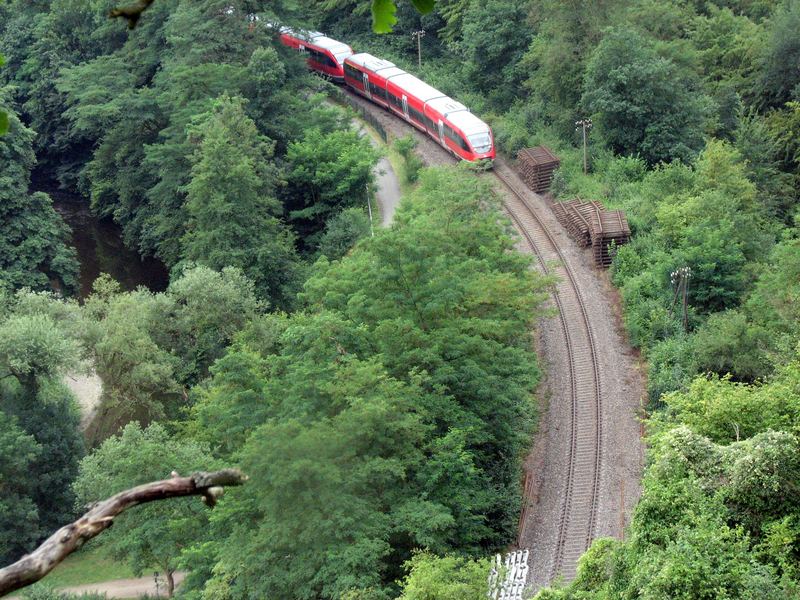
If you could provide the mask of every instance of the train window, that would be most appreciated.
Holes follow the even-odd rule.
[[[386,90],[375,84],[370,81],[370,89],[373,96],[376,96],[386,101]]]
[[[360,80],[361,76],[360,71],[355,68],[349,64],[345,64],[344,70],[346,75],[356,80]]]
[[[388,95],[388,100],[391,105],[396,107],[397,108],[402,110],[402,106],[401,99],[391,93],[387,93]]]
[[[335,67],[336,65],[332,59],[324,53],[316,50],[309,50],[310,55],[312,60],[316,62],[325,66],[331,67]]]
[[[474,134],[469,137],[470,141],[476,152],[487,152],[491,150],[492,146],[492,141],[490,136],[488,132],[481,132],[483,133]]]

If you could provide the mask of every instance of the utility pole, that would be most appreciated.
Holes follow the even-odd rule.
[[[373,220],[371,206],[370,195],[369,184],[366,184],[366,193],[368,209],[370,224],[371,237],[374,237]]]
[[[576,131],[582,128],[583,144],[583,164],[584,174],[588,174],[588,158],[587,154],[588,136],[588,132],[592,127],[592,119],[586,118],[575,122],[576,127]]]
[[[415,36],[417,40],[418,52],[418,67],[421,71],[421,38],[425,36],[425,30],[419,30],[412,33],[412,40]]]
[[[678,269],[670,274],[670,280],[675,289],[672,305],[670,312],[671,313],[680,297],[682,304],[682,322],[685,332],[688,332],[688,293],[689,281],[692,276],[692,271],[690,267],[686,266]]]

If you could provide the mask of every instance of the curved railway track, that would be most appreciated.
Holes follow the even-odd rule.
[[[602,443],[601,417],[602,403],[597,351],[588,312],[573,274],[553,236],[508,175],[508,167],[498,161],[493,173],[511,193],[504,206],[526,242],[536,256],[543,272],[558,277],[553,296],[557,309],[569,366],[571,413],[568,450],[568,464],[555,552],[550,573],[551,580],[559,575],[573,579],[578,559],[585,552],[594,536],[601,473]]]
[[[536,256],[542,272],[556,276],[553,295],[558,314],[558,342],[565,350],[564,381],[569,393],[558,394],[569,402],[568,437],[564,452],[564,478],[558,493],[553,513],[558,515],[558,522],[552,525],[555,529],[553,543],[529,548],[533,554],[549,553],[542,563],[542,579],[531,583],[536,587],[552,581],[560,575],[567,580],[574,578],[578,559],[588,549],[597,529],[608,535],[608,528],[597,524],[600,499],[601,463],[603,456],[601,381],[597,347],[589,316],[577,280],[555,238],[526,198],[526,190],[516,189],[522,183],[514,180],[513,173],[503,160],[498,158],[492,173],[508,191],[504,205],[524,241]],[[433,152],[440,153],[442,162],[449,162],[453,157],[414,128],[388,114],[385,126],[413,132],[423,144],[429,142]],[[347,94],[356,104],[379,119],[387,114],[384,110],[353,94]],[[524,511],[520,519],[520,537],[529,517]]]

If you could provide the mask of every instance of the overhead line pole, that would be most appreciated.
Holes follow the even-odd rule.
[[[419,30],[412,33],[412,40],[415,36],[417,40],[418,50],[418,67],[421,71],[421,38],[425,36],[425,30]]]

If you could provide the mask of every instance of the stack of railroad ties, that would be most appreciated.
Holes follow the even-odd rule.
[[[616,210],[610,211],[605,209],[600,202],[576,199],[565,202],[552,201],[551,207],[555,215],[571,236],[582,247],[592,246],[595,263],[601,267],[609,267],[618,247],[630,240],[631,232],[624,211]],[[538,193],[543,193],[548,190],[555,170],[561,165],[559,159],[545,146],[520,150],[517,162],[519,173],[530,189]]]
[[[552,202],[551,207],[557,218],[579,245],[584,247],[592,246],[596,266],[609,267],[619,246],[628,242],[631,235],[628,223],[624,211],[618,210],[608,211],[597,201],[586,201],[579,199],[575,199],[565,202]]]

